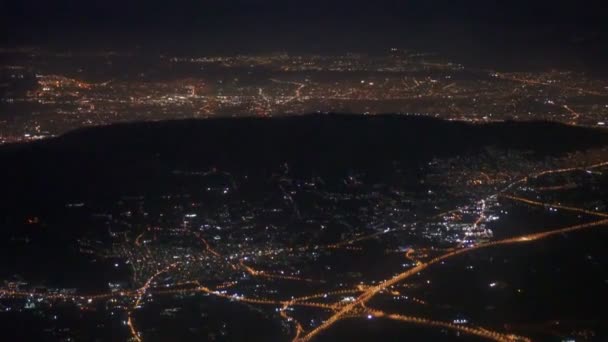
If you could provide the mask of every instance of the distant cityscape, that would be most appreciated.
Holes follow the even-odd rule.
[[[601,127],[608,123],[608,81],[584,73],[565,70],[519,71],[488,70],[471,67],[447,60],[438,55],[391,48],[379,55],[353,53],[341,55],[295,55],[284,53],[260,55],[206,56],[185,56],[155,55],[116,51],[95,53],[58,53],[35,48],[0,49],[0,56],[4,62],[0,67],[0,143],[20,142],[56,136],[77,128],[132,121],[194,118],[296,115],[331,112],[368,114],[395,113],[406,115],[420,115],[471,122],[486,122],[510,120],[549,120],[575,125]]]

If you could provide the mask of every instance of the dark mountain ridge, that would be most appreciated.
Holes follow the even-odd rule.
[[[4,190],[0,201],[5,208],[14,208],[54,201],[83,200],[129,194],[160,193],[170,188],[174,170],[207,170],[213,167],[237,173],[267,175],[280,171],[281,166],[287,163],[292,174],[311,175],[343,175],[350,170],[362,170],[369,173],[392,169],[395,162],[415,167],[432,158],[479,152],[491,146],[501,150],[527,150],[539,155],[554,155],[608,144],[608,133],[603,130],[571,126],[548,122],[510,122],[478,124],[442,120],[419,116],[386,115],[370,116],[331,114],[322,114],[295,117],[188,120],[118,124],[109,126],[79,129],[56,138],[25,144],[11,145],[0,147],[0,164],[5,166],[0,172]]]

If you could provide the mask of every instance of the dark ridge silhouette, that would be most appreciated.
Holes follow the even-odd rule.
[[[285,162],[289,165],[291,173],[305,175],[342,176],[350,170],[362,170],[370,174],[390,171],[396,162],[407,167],[416,167],[434,157],[476,153],[490,146],[503,150],[529,150],[538,155],[554,155],[608,144],[608,134],[603,130],[571,126],[548,122],[510,122],[479,124],[440,120],[421,116],[385,115],[370,116],[335,114],[319,114],[297,117],[188,120],[118,124],[109,126],[80,129],[52,139],[25,144],[9,145],[0,148],[1,177],[3,184],[1,204],[6,208],[17,208],[29,205],[36,207],[44,203],[107,198],[131,194],[160,193],[171,190],[175,191],[173,170],[207,170],[212,167],[237,173],[264,176],[277,172]]]

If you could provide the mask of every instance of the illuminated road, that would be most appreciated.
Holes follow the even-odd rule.
[[[394,320],[402,322],[411,323],[418,325],[442,328],[453,330],[467,334],[477,336],[499,342],[511,342],[516,341],[527,342],[531,342],[530,338],[509,334],[500,333],[479,327],[473,327],[447,322],[439,321],[421,317],[386,313],[382,311],[371,309],[366,307],[364,312],[358,317],[362,318],[365,317],[369,319],[371,317]]]
[[[127,325],[129,329],[132,336],[136,341],[140,342],[143,340],[140,336],[133,323],[132,316],[133,310],[139,307],[143,298],[154,279],[161,274],[166,272],[171,269],[177,266],[180,263],[173,263],[158,271],[148,279],[144,285],[136,291],[137,295],[135,302],[131,310],[128,311],[127,316],[128,316],[127,321]]]
[[[528,79],[516,77],[501,73],[494,73],[495,76],[502,79],[534,86],[543,86],[556,88],[574,91],[589,95],[604,96],[607,94],[600,92],[586,89],[578,87],[565,86],[558,84],[539,81],[534,79]]]
[[[515,196],[511,195],[501,194],[500,197],[506,198],[512,200],[523,203],[533,206],[537,206],[541,207],[561,209],[567,211],[575,212],[600,217],[608,217],[608,214],[579,208],[552,203],[546,203],[535,201],[525,198]]]
[[[306,87],[306,84],[304,83],[295,82],[283,81],[276,79],[270,79],[271,82],[282,84],[290,84],[298,86],[295,91],[295,95],[281,102],[281,104],[286,104],[295,100],[297,100],[301,99],[301,94],[302,90]]]
[[[303,306],[307,307],[318,308],[335,311],[338,307],[336,304],[328,304],[324,303],[308,302],[297,300],[289,300],[285,301],[262,298],[251,298],[240,296],[235,294],[231,295],[217,291],[215,291],[203,286],[199,286],[196,290],[202,292],[219,297],[225,298],[230,300],[252,304],[256,304],[280,306]],[[189,290],[184,290],[185,293]]]
[[[467,248],[464,248],[452,251],[430,260],[406,271],[369,289],[361,295],[353,302],[345,306],[328,319],[322,324],[308,333],[304,336],[294,341],[309,341],[322,331],[327,329],[340,320],[356,307],[364,304],[380,292],[424,270],[430,266],[450,258],[476,250],[496,246],[529,242],[546,238],[555,235],[589,228],[608,224],[608,218],[603,220],[582,224],[575,225],[568,227],[540,233],[525,235],[487,243]]]
[[[578,119],[580,118],[581,114],[577,112],[571,108],[567,105],[563,105],[562,107],[572,115],[572,118],[570,122],[571,125],[575,125],[576,124]]]
[[[567,190],[575,188],[579,186],[575,183],[564,183],[566,184],[550,186],[538,187],[534,188],[534,190],[538,192],[551,191]]]
[[[142,239],[145,232],[145,230],[143,231],[136,237],[135,241],[135,245],[138,247],[142,246],[141,245],[141,239]]]
[[[403,322],[412,323],[419,325],[442,328],[445,328],[458,331],[466,334],[473,335],[500,342],[511,342],[515,341],[528,342],[532,342],[529,338],[513,335],[509,335],[496,332],[481,328],[466,326],[452,323],[433,320],[425,318],[395,314],[386,314],[381,311],[368,310],[373,317],[389,319]]]
[[[543,171],[535,173],[528,177],[521,179],[518,183],[524,182],[531,178],[537,178],[543,176],[552,174],[569,172],[583,170],[589,170],[606,166],[608,166],[608,161],[603,161],[605,162],[601,162],[589,165],[576,167],[572,167],[556,169],[548,170]]]

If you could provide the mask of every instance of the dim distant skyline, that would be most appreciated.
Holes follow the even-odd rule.
[[[343,52],[347,50],[372,51],[393,46],[434,51],[449,55],[469,57],[477,60],[492,56],[507,59],[519,58],[518,54],[534,59],[601,66],[605,52],[607,25],[602,14],[600,1],[577,2],[573,1],[432,1],[320,1],[234,0],[214,2],[206,1],[119,1],[113,0],[98,2],[25,0],[2,4],[2,30],[6,36],[4,45],[46,45],[67,49],[90,48],[121,48],[139,46],[155,49],[230,53],[235,52],[264,52],[280,50],[299,52]]]

